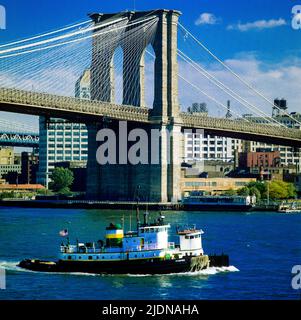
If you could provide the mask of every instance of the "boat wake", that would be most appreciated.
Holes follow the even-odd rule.
[[[127,274],[127,276],[133,277],[137,277],[156,276],[202,276],[215,275],[213,274],[232,272],[238,272],[239,270],[234,266],[231,266],[227,267],[209,267],[209,268],[197,271],[187,272],[172,273],[166,274],[154,274],[156,275],[148,274]]]
[[[0,261],[0,269],[4,269],[8,271],[22,271],[31,272],[30,270],[26,270],[21,268],[17,266],[19,262],[11,261]]]
[[[164,274],[163,275],[159,274],[151,275],[153,274],[126,274],[122,276],[125,276],[133,277],[164,276],[206,276],[218,274],[219,273],[236,272],[240,271],[234,266],[230,266],[228,267],[211,267],[199,271],[187,272],[176,273]],[[33,273],[46,273],[48,272],[33,271],[22,268],[17,266],[19,262],[13,261],[0,261],[0,268],[4,269],[8,271],[26,272]],[[50,272],[53,274],[59,274],[81,276],[116,276],[112,274],[100,274],[88,273],[78,272],[74,273],[70,272],[71,273]],[[117,275],[118,277],[122,275]]]

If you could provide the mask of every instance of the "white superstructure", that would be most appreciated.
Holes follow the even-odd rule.
[[[78,243],[75,245],[66,244],[62,244],[60,259],[65,260],[78,261],[101,260],[106,261],[144,259],[181,259],[187,257],[203,255],[202,240],[201,236],[204,231],[198,230],[194,227],[178,228],[176,233],[179,239],[178,243],[173,242],[169,242],[169,237],[168,233],[171,225],[164,223],[164,217],[161,215],[156,223],[146,223],[137,225],[137,231],[131,231],[124,233],[120,225],[116,225],[112,224],[106,228],[106,242],[102,241],[95,243]]]

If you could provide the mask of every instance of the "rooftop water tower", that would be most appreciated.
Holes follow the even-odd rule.
[[[284,114],[287,109],[287,102],[284,98],[280,99],[276,98],[275,100],[274,98],[274,105],[272,111],[272,117],[276,117]]]

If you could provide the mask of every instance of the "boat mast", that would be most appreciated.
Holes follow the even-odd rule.
[[[136,217],[137,231],[138,231],[140,224],[140,220],[139,213],[140,215],[139,208],[139,195],[140,185],[138,185],[137,188],[136,204]]]
[[[138,231],[140,223],[140,218],[139,217],[140,211],[139,213],[139,208],[138,197],[137,199],[136,212],[136,216],[137,230]]]

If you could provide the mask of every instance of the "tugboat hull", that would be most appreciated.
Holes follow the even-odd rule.
[[[227,255],[211,256],[204,255],[197,257],[186,257],[182,259],[177,259],[163,260],[159,259],[137,260],[111,261],[70,261],[60,260],[56,262],[26,259],[21,261],[18,266],[27,270],[44,272],[81,273],[106,274],[164,274],[197,271],[205,269],[209,267],[218,267],[229,266],[229,259]]]

